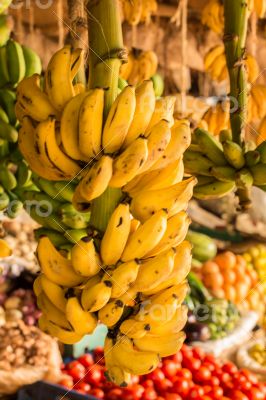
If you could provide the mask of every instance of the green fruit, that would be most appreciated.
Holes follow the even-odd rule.
[[[156,74],[152,76],[151,79],[153,82],[154,91],[156,96],[157,97],[161,97],[164,91],[164,81],[161,75],[160,74]]]
[[[37,54],[37,53],[30,48],[25,46],[22,46],[23,53],[25,61],[26,67],[25,77],[29,77],[35,74],[36,73],[40,75],[42,71],[42,65],[40,57]]]
[[[188,234],[187,235],[186,240],[190,241],[193,246],[192,251],[193,258],[200,261],[204,262],[211,259],[215,257],[217,253],[217,247],[215,241],[206,235],[196,232],[189,230]]]

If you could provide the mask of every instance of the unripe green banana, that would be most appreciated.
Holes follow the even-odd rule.
[[[4,192],[0,194],[0,211],[2,211],[6,209],[8,207],[9,203],[10,200],[8,195],[6,195],[8,194]]]
[[[211,168],[211,172],[214,177],[220,181],[225,182],[230,182],[235,180],[235,169],[229,166],[218,166]]]
[[[9,122],[9,121],[8,117],[6,113],[2,107],[0,107],[0,120],[8,124]]]
[[[69,202],[72,203],[73,196],[75,191],[75,187],[76,187],[74,184],[66,182],[55,182],[54,185],[55,188],[60,197]]]
[[[74,244],[75,244],[78,242],[83,238],[88,236],[88,235],[87,231],[82,229],[76,230],[77,229],[73,229],[71,230],[66,230],[64,234],[64,237],[69,241]]]
[[[247,168],[244,168],[242,169],[236,173],[236,183],[237,187],[241,189],[250,188],[253,184],[253,177],[251,173]]]
[[[225,157],[230,165],[232,165],[234,168],[239,169],[243,168],[245,164],[245,159],[242,148],[236,143],[232,141],[227,140],[227,141],[223,143],[224,153]]]
[[[22,46],[23,53],[25,61],[26,70],[25,73],[25,77],[29,77],[36,73],[40,75],[42,71],[42,66],[40,58],[35,51],[34,52],[31,48],[24,46]]]
[[[41,211],[39,208],[37,209],[36,205],[26,206],[28,205],[24,203],[24,207],[33,220],[34,220],[39,224],[46,228],[54,230],[58,232],[64,233],[67,229],[65,225],[59,220],[57,216],[53,214],[46,216],[45,215],[46,213]]]
[[[252,167],[250,167],[250,170],[254,180],[254,185],[256,185],[261,186],[266,185],[266,164],[262,164],[260,163]]]
[[[54,211],[58,210],[61,205],[62,204],[58,201],[53,199],[45,193],[41,192],[33,191],[26,190],[25,192],[24,190],[23,197],[25,201],[27,201],[32,202],[32,203],[37,205],[40,209],[40,210],[47,211],[51,213],[56,212]]]
[[[13,85],[18,83],[24,78],[26,70],[26,66],[22,48],[20,44],[19,43],[15,41],[10,39],[7,43],[6,47],[7,51],[7,62],[10,80],[10,81]]]
[[[202,129],[199,128],[195,130],[194,134],[198,144],[199,144],[203,153],[213,162],[218,166],[223,166],[227,164],[226,160],[224,156],[222,147],[218,140],[212,135],[206,131]]]
[[[16,129],[14,127],[7,123],[1,120],[0,121],[0,138],[7,141],[12,143],[16,143],[18,138],[18,133]]]
[[[223,143],[228,140],[232,141],[232,132],[230,130],[226,129],[224,130],[222,130],[219,135],[219,139],[221,143]]]
[[[7,63],[7,51],[5,46],[1,47],[0,48],[0,87],[2,87],[9,83],[10,78],[9,75]]]
[[[161,97],[164,91],[164,81],[161,75],[159,74],[155,74],[151,77],[151,81],[152,79],[155,95],[157,97]]]
[[[122,91],[127,85],[128,87],[128,83],[124,78],[123,80],[120,76],[118,79],[118,88]]]
[[[10,191],[16,188],[17,184],[17,181],[15,176],[8,168],[6,164],[2,163],[0,166],[0,181],[1,185],[6,189],[4,190]]]
[[[203,200],[208,200],[220,198],[231,192],[236,188],[235,183],[236,182],[222,182],[217,180],[213,183],[196,187],[194,189],[193,196],[197,198]]]
[[[213,183],[216,179],[212,176],[207,176],[197,175],[197,186],[200,186],[205,185],[211,183]]]
[[[15,112],[16,93],[11,90],[4,88],[0,90],[0,103],[7,115],[9,120],[9,123],[14,126],[16,125],[17,119]]]
[[[4,46],[7,42],[10,36],[11,30],[11,25],[8,20],[8,16],[6,15],[0,15],[0,47]]]
[[[57,200],[58,201],[66,201],[61,196],[55,186],[55,183],[51,181],[49,181],[34,174],[32,175],[32,179],[35,184],[40,190],[44,192],[52,198]]]
[[[55,247],[59,247],[68,243],[67,239],[62,235],[62,234],[50,229],[44,228],[40,228],[35,230],[34,231],[34,235],[36,240],[37,240],[43,236],[47,236],[51,241],[54,245]]]
[[[259,152],[260,156],[260,162],[264,164],[266,164],[266,141],[262,142],[257,148],[256,151]]]
[[[190,151],[191,150],[187,150],[184,154],[184,164],[186,173],[194,174],[198,174],[199,173],[202,175],[211,176],[210,170],[215,164],[210,160],[203,155],[199,153]]]
[[[246,165],[249,167],[251,167],[259,163],[261,158],[259,151],[255,150],[251,150],[253,151],[248,151],[244,156],[246,161]]]
[[[31,178],[32,174],[31,170],[30,170],[28,165],[25,160],[22,160],[18,162],[17,166],[17,170],[16,175],[17,179],[18,187],[24,187],[28,186],[31,182]]]
[[[11,201],[11,203],[9,203],[9,205],[6,210],[6,212],[5,212],[8,217],[8,218],[13,219],[17,218],[20,213],[21,212],[23,208],[23,204],[20,200],[16,199],[16,200]]]

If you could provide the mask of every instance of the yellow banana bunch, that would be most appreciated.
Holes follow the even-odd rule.
[[[150,23],[151,19],[151,17],[157,10],[157,1],[155,0],[121,0],[122,10],[124,18],[129,24],[134,25],[132,26],[137,25],[142,22],[146,23],[146,24]]]
[[[122,65],[120,71],[120,78],[127,80],[129,84],[135,85],[149,79],[154,75],[155,75],[158,67],[158,58],[155,52],[151,50],[149,51],[143,51],[132,49],[129,53],[128,58],[128,62]]]
[[[224,10],[222,2],[219,0],[211,0],[206,3],[206,4],[202,11],[201,20],[202,24],[207,26],[212,30],[218,34],[222,34],[224,27]]]
[[[7,243],[2,239],[0,239],[0,258],[9,257],[12,253],[12,251]]]
[[[205,70],[210,76],[214,80],[219,82],[228,81],[229,77],[226,63],[226,59],[223,45],[218,45],[213,48],[205,55],[204,62]],[[253,56],[248,54],[246,57],[245,62],[247,68],[248,80],[251,83],[255,82],[259,75],[259,68],[258,64],[256,60]]]
[[[215,106],[211,106],[206,112],[203,116],[203,120],[202,118],[201,123],[202,125],[202,121],[205,121],[207,125],[206,126],[207,130],[213,134],[214,135],[219,135],[219,134],[221,130],[225,130],[230,128],[230,117],[229,110],[230,106],[228,101],[224,101],[222,102],[218,102]]]
[[[265,117],[266,113],[266,102],[265,98],[266,94],[266,88],[265,86],[260,84],[255,84],[257,85],[252,85],[249,95],[248,110],[248,117],[247,117],[249,122],[258,120],[262,120]]]

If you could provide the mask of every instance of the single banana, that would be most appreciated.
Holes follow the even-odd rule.
[[[79,342],[82,338],[83,335],[78,334],[72,330],[68,330],[61,328],[55,324],[48,320],[48,318],[44,315],[42,315],[39,320],[38,322],[39,326],[42,331],[47,332],[52,336],[57,338],[61,342],[65,344],[73,344]]]
[[[136,107],[136,103],[135,90],[133,86],[127,86],[120,94],[112,105],[110,110],[106,121],[104,126],[102,140],[102,146],[105,153],[113,153],[119,150],[122,146],[130,126],[133,120],[134,115]]]
[[[145,81],[140,84],[136,89],[136,107],[133,119],[131,124],[129,128],[123,144],[123,148],[127,147],[138,137],[145,132],[152,117],[154,111],[155,105],[155,95],[153,87],[153,83],[150,79],[149,81]]]
[[[46,275],[49,280],[58,285],[62,285],[66,287],[73,287],[83,282],[84,278],[76,274],[73,269],[70,261],[62,256],[59,251],[55,248],[51,241],[46,237],[42,237],[39,242],[37,248],[37,256],[42,272]]]
[[[9,39],[6,45],[6,49],[7,63],[10,82],[13,84],[17,84],[19,82],[24,78],[26,71],[26,66],[22,48],[20,44],[17,42],[11,39]]]
[[[217,180],[212,183],[204,185],[197,187],[197,185],[194,189],[193,195],[198,199],[206,200],[215,199],[221,198],[230,193],[236,188],[235,182],[234,181],[228,182],[223,182]]]
[[[61,327],[61,328],[70,329],[70,326],[66,318],[64,313],[57,308],[48,298],[43,291],[37,298],[37,302],[38,306],[44,314],[48,320]]]
[[[66,292],[62,287],[57,284],[56,284],[49,279],[48,278],[45,274],[41,274],[37,279],[39,278],[42,291],[46,294],[47,297],[50,301],[52,303],[60,310],[64,313],[66,309],[66,305],[67,301],[65,296]]]
[[[43,291],[41,283],[41,275],[40,275],[34,280],[33,285],[33,291],[36,297],[38,297],[42,292]]]
[[[101,263],[100,258],[95,248],[94,241],[90,237],[85,237],[80,240],[75,244],[71,250],[71,260],[73,268],[77,274],[86,277],[91,277],[97,274],[101,269]]]
[[[0,258],[3,258],[8,257],[12,255],[12,251],[8,244],[7,243],[7,242],[2,239],[0,239]]]
[[[97,319],[95,315],[89,312],[83,310],[79,301],[76,297],[71,297],[67,300],[66,309],[66,317],[71,326],[76,333],[80,335],[84,335],[93,333],[93,332],[97,326]]]
[[[167,357],[176,354],[181,348],[185,340],[185,332],[179,332],[177,333],[169,333],[165,336],[158,335],[154,335],[149,333],[142,338],[138,339],[134,339],[134,344],[136,348],[142,351],[146,351],[150,352],[155,351],[159,354],[160,357]]]
[[[125,335],[129,337],[131,339],[136,339],[144,337],[150,330],[151,328],[150,324],[148,324],[137,321],[133,318],[129,318],[124,320],[120,326],[120,332]]]
[[[109,380],[113,382],[117,385],[121,387],[125,387],[129,385],[131,382],[131,376],[129,373],[125,372],[123,368],[121,366],[117,365],[116,364],[113,358],[113,350],[114,344],[112,339],[107,336],[106,335],[104,346],[104,356],[105,362],[107,369],[106,373]]]
[[[119,204],[114,211],[109,220],[108,224],[101,242],[100,252],[104,265],[115,265],[120,259],[126,245],[130,231],[131,227],[131,221],[129,208],[129,204]]]
[[[109,301],[104,307],[100,309],[98,313],[98,317],[101,322],[109,328],[114,326],[118,323],[122,316],[124,312],[125,307],[124,303],[120,300],[119,299],[116,299]]]
[[[262,186],[266,184],[266,165],[260,163],[250,168],[250,170],[254,180],[254,184],[257,185]]]
[[[229,182],[234,181],[236,177],[236,173],[235,169],[229,166],[215,166],[217,167],[212,167],[210,171],[211,173],[217,180],[225,182]]]
[[[157,246],[156,246],[148,253],[147,253],[145,257],[151,257],[159,254],[162,252],[167,250],[171,248],[175,248],[185,239],[191,220],[185,211],[181,211],[167,220],[167,228],[164,235],[160,241]]]
[[[126,262],[132,260],[136,258],[142,258],[157,245],[163,236],[166,230],[167,226],[167,212],[164,210],[160,210],[153,215],[142,224],[138,228],[129,238],[121,258],[122,261]]]
[[[152,127],[162,120],[165,120],[169,122],[170,126],[172,126],[174,122],[173,117],[174,107],[176,99],[174,96],[167,96],[156,100],[155,107],[153,114],[147,127],[145,131],[145,136],[148,136]]]
[[[79,116],[79,128],[78,132],[79,138],[79,149],[82,154],[88,159],[92,158],[96,158],[100,156],[101,148],[102,131],[103,121],[104,92],[103,89],[98,88],[93,90],[89,91],[85,97],[80,109]]]
[[[150,332],[150,334],[163,337],[176,333],[180,332],[184,327],[187,321],[187,310],[188,312],[187,306],[183,305],[179,307],[178,307],[175,314],[174,314],[173,318],[166,323],[161,325],[152,326]]]
[[[137,174],[141,172],[143,167],[147,161],[149,157],[149,141],[146,139],[141,137],[132,142],[123,152],[114,159],[113,166],[113,174],[109,184],[110,187],[115,187],[119,188],[122,187],[132,180]]]
[[[245,163],[245,158],[241,146],[236,143],[228,140],[223,143],[224,155],[226,159],[230,165],[237,169],[240,169],[244,167]]]
[[[138,193],[132,200],[131,205],[131,211],[134,217],[143,223],[145,221],[150,218],[153,214],[162,209],[167,210],[170,217],[175,214],[187,208],[188,207],[188,203],[192,196],[193,192],[193,188],[196,183],[196,177],[191,177],[166,189],[152,190],[147,191]]]
[[[197,129],[194,133],[197,142],[200,146],[201,150],[206,154],[206,156],[218,166],[223,166],[227,164],[225,157],[223,153],[223,149],[221,145],[218,140],[217,140],[210,134],[206,131],[202,129]]]
[[[102,308],[108,303],[111,297],[112,288],[112,284],[110,280],[104,280],[94,285],[89,287],[85,287],[82,292],[81,298],[81,302],[82,306],[86,311],[93,312],[99,311]]]
[[[124,293],[128,291],[132,284],[136,281],[139,271],[140,266],[138,260],[133,260],[121,264],[117,266],[114,270],[108,270],[104,276],[104,278],[111,280],[112,284],[112,291],[111,298],[115,299],[119,298],[124,295]]]
[[[205,69],[207,72],[220,55],[224,53],[224,46],[220,45],[217,45],[209,51],[206,55],[204,59],[204,63]]]

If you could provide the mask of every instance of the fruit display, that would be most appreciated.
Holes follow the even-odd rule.
[[[73,389],[84,395],[92,395],[99,399],[112,400],[124,399],[125,400],[137,399],[148,400],[190,400],[195,399],[210,400],[214,399],[229,400],[265,399],[266,391],[266,384],[258,381],[255,375],[244,369],[239,369],[231,362],[221,362],[211,355],[198,348],[193,348],[183,345],[180,352],[163,360],[158,368],[144,377],[133,377],[130,385],[126,388],[118,387],[106,380],[105,375],[105,368],[102,350],[97,348],[93,353],[83,354],[77,359],[63,366],[64,376],[59,383],[69,390]]]
[[[157,9],[157,0],[121,0],[121,3],[123,15],[124,18],[129,24],[134,26],[140,23],[146,23],[146,24],[150,23],[152,15],[156,13]]]
[[[222,82],[229,79],[225,53],[224,46],[222,45],[218,45],[213,48],[205,55],[204,62],[205,69],[206,71],[214,81]],[[254,83],[257,79],[260,73],[260,69],[256,60],[251,54],[247,54],[245,59],[245,63],[247,70],[248,82]]]
[[[125,86],[106,111],[106,90],[98,85],[88,91],[79,84],[74,84],[73,80],[83,61],[84,52],[79,49],[74,50],[68,45],[53,54],[45,73],[45,92],[41,86],[38,73],[22,80],[17,87],[17,115],[21,123],[19,134],[19,148],[34,173],[32,180],[42,193],[26,188],[22,196],[27,200],[34,200],[52,205],[52,210],[43,220],[35,218],[43,227],[37,231],[38,244],[36,254],[42,271],[33,284],[38,306],[42,311],[38,326],[67,345],[79,342],[85,334],[93,333],[99,320],[109,328],[104,350],[109,379],[121,385],[127,384],[131,375],[144,375],[156,368],[161,359],[177,352],[184,342],[185,336],[182,330],[186,322],[187,308],[182,304],[188,290],[186,279],[191,263],[191,244],[185,240],[190,221],[186,211],[196,182],[194,177],[184,180],[183,154],[190,143],[190,129],[188,120],[173,121],[174,97],[156,98],[152,80],[146,80],[137,87]],[[62,246],[60,241],[67,239],[67,230],[72,230],[75,236],[70,246]],[[100,210],[101,200],[104,205],[105,219],[100,215],[100,223],[95,216]],[[45,189],[42,182],[49,183],[50,191],[55,190],[54,196]],[[115,194],[113,205],[104,202],[104,195],[110,201]],[[69,201],[65,206],[60,203],[60,197]],[[54,217],[55,213],[61,217],[59,221]]]
[[[190,288],[190,293],[186,298],[186,302],[190,311],[187,324],[185,328],[186,338],[188,342],[195,341],[203,341],[220,339],[226,336],[233,331],[239,320],[239,313],[234,304],[226,299],[213,298],[198,278],[193,273],[189,273],[188,280]]]
[[[158,66],[158,57],[154,51],[144,51],[133,49],[128,54],[128,62],[122,65],[120,71],[120,77],[125,80],[131,85],[135,85],[150,79],[156,74]],[[163,87],[157,95],[159,97],[162,95]],[[155,78],[155,85],[160,77]]]

